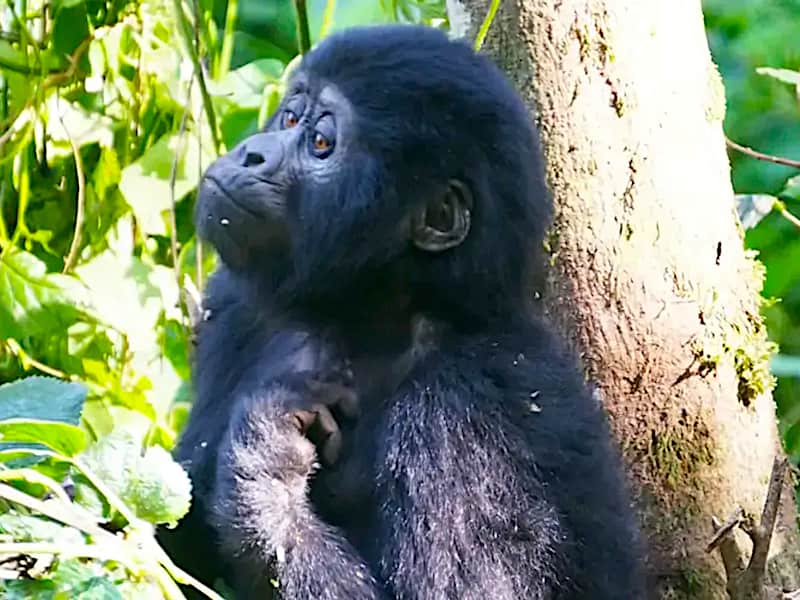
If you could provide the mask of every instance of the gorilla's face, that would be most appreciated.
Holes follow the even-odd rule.
[[[210,166],[200,185],[196,217],[200,234],[217,248],[223,261],[234,269],[259,268],[259,263],[281,261],[296,265],[309,259],[296,254],[309,254],[328,246],[322,260],[340,260],[343,247],[358,253],[357,238],[369,239],[369,253],[386,259],[409,247],[436,253],[459,245],[468,234],[471,222],[472,194],[465,183],[444,177],[434,185],[418,183],[418,189],[403,189],[404,200],[390,199],[399,192],[384,167],[386,161],[396,162],[388,143],[377,149],[359,138],[352,104],[330,83],[313,84],[303,72],[295,77],[280,107],[263,131],[248,138]],[[375,251],[384,243],[386,252]]]
[[[241,268],[255,261],[266,260],[288,255],[292,245],[292,221],[298,214],[298,207],[293,205],[299,186],[320,187],[333,180],[342,168],[343,157],[347,154],[348,134],[351,130],[350,105],[332,86],[325,86],[314,95],[301,77],[294,81],[280,108],[262,131],[246,139],[210,166],[200,184],[196,216],[199,233],[216,247],[224,262],[234,268]]]

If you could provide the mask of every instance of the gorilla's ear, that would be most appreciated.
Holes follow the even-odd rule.
[[[443,193],[425,205],[412,218],[412,225],[411,238],[415,246],[425,251],[432,252],[441,252],[457,246],[463,242],[470,230],[473,201],[472,195],[469,189],[464,183],[457,180],[451,180]]]

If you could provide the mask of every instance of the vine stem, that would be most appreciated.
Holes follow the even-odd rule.
[[[726,137],[725,140],[727,146],[743,154],[756,159],[781,165],[791,167],[796,169],[800,169],[800,161],[781,157],[760,152],[739,144]]]
[[[308,52],[311,46],[310,39],[310,35],[308,18],[306,0],[294,0],[294,4],[296,15],[296,24],[299,50],[300,54],[304,54]]]
[[[82,232],[85,216],[85,175],[80,150],[68,130],[62,115],[59,110],[59,119],[68,139],[74,158],[77,183],[77,204],[75,220],[74,231],[70,247],[62,269],[62,273],[67,273],[73,269],[76,264],[82,238]]]
[[[494,20],[500,4],[500,0],[492,0],[492,2],[485,18],[477,34],[475,41],[474,48],[476,52],[480,51],[488,34],[488,32]]]
[[[208,91],[204,73],[197,48],[190,28],[188,20],[182,6],[181,0],[173,0],[173,6],[179,30],[188,51],[194,67],[194,74],[197,79],[201,95],[203,107],[205,112],[214,145],[216,153],[219,154],[222,146],[217,125],[216,116],[210,95]]]

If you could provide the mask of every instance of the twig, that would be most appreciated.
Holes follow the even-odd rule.
[[[751,531],[747,531],[753,542],[753,549],[747,571],[756,571],[763,578],[766,568],[769,549],[780,504],[788,461],[785,457],[776,457],[774,461],[766,499],[763,508],[760,523]]]
[[[187,96],[186,107],[183,112],[178,133],[178,145],[172,163],[170,177],[170,245],[173,262],[173,269],[177,287],[180,289],[181,285],[181,270],[178,250],[177,227],[176,210],[177,200],[175,196],[175,190],[179,159],[184,156],[183,147],[183,142],[185,135],[188,116],[191,104],[191,92],[193,80],[190,80],[187,92]]]
[[[224,25],[222,47],[219,55],[218,66],[216,76],[220,78],[225,76],[229,70],[233,53],[234,42],[233,35],[236,25],[238,13],[238,0],[228,0]]]
[[[306,54],[311,47],[309,25],[307,11],[306,0],[294,0],[294,6],[296,14],[296,26],[298,41],[298,50],[300,54]]]
[[[74,231],[70,247],[62,269],[62,273],[68,273],[75,265],[80,248],[85,214],[85,175],[80,151],[69,132],[62,116],[59,111],[59,119],[63,127],[74,157],[77,182],[77,202]]]
[[[41,372],[56,378],[66,380],[72,380],[74,377],[41,362],[28,354],[16,340],[10,338],[3,341],[14,356],[20,360],[22,367],[26,370],[31,367],[36,369]]]
[[[476,36],[474,47],[476,53],[480,51],[486,39],[490,27],[493,22],[500,4],[500,0],[492,0],[492,3],[482,24]]]
[[[735,528],[741,524],[745,513],[741,507],[737,507],[735,510],[724,523],[720,523],[716,518],[713,518],[714,523],[713,524],[716,532],[706,547],[706,552],[710,552],[719,546],[721,541]]]
[[[324,38],[328,33],[333,23],[333,19],[336,6],[336,0],[327,0],[323,15],[318,37],[320,39]]]
[[[214,144],[216,153],[218,154],[222,146],[217,127],[216,115],[206,83],[204,73],[197,48],[195,46],[193,36],[188,24],[186,15],[183,10],[180,0],[173,0],[173,5],[181,35],[186,46],[193,64],[194,70],[194,74],[197,79],[201,95],[202,102]],[[200,17],[195,14],[196,20]]]
[[[786,207],[785,203],[779,199],[774,202],[773,208],[778,211],[781,215],[793,225],[800,230],[800,219],[789,211]]]
[[[796,169],[800,169],[800,161],[767,154],[760,152],[739,144],[726,137],[725,139],[727,146],[741,153],[756,159],[764,161],[791,167]]]
[[[727,577],[727,590],[732,600],[764,600],[775,595],[775,591],[768,588],[765,581],[768,553],[780,503],[788,462],[785,457],[775,457],[766,497],[760,520],[757,524],[754,517],[744,515],[740,508],[721,526],[714,519],[715,534],[707,548],[708,552],[719,546]],[[737,524],[748,534],[752,542],[752,551],[746,568],[743,559],[744,553],[732,534]]]

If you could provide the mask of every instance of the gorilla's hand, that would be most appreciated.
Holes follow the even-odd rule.
[[[297,429],[315,445],[318,455],[326,465],[333,465],[338,458],[342,445],[342,436],[338,419],[344,418],[355,419],[358,415],[358,399],[352,381],[352,374],[345,369],[311,375],[304,378],[301,373],[294,377],[302,378],[299,383],[300,391],[290,400],[289,412]]]
[[[318,453],[328,464],[338,459],[342,440],[337,418],[352,418],[357,412],[356,395],[346,373],[329,370],[325,372],[306,372],[289,374],[275,381],[265,389],[240,398],[217,457],[216,481],[212,505],[213,520],[222,534],[222,543],[227,550],[239,552],[245,543],[258,546],[265,555],[279,556],[296,546],[307,532],[318,527],[308,504],[308,477],[316,467]]]

